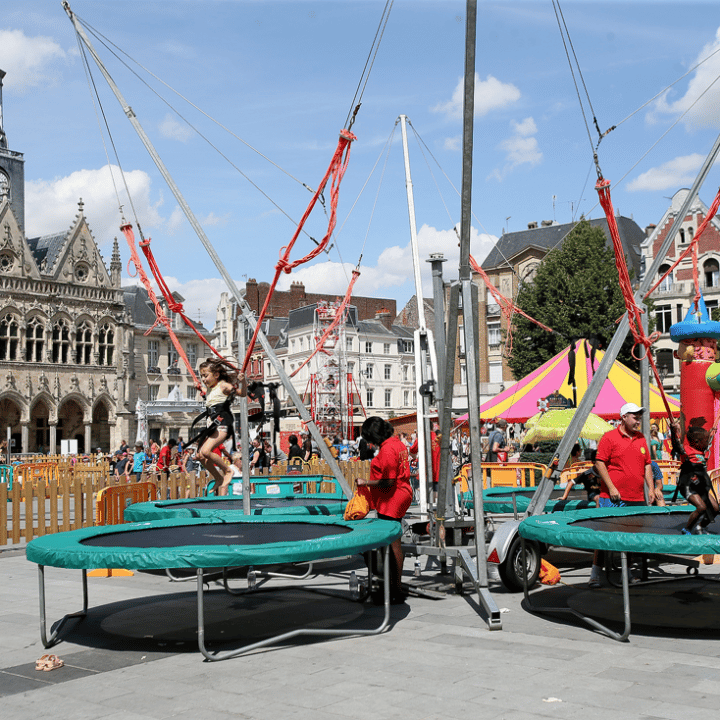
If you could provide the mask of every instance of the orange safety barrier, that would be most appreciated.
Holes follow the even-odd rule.
[[[124,523],[124,510],[133,503],[150,501],[157,499],[157,485],[153,482],[142,482],[130,484],[110,486],[98,491],[96,505],[96,525],[112,525]],[[133,572],[129,570],[113,568],[91,570],[87,575],[91,577],[133,576]]]
[[[541,463],[522,462],[518,463],[487,463],[482,465],[483,473],[483,485],[484,489],[492,487],[534,487],[536,483],[536,478],[540,478],[547,470],[547,466]]]
[[[561,476],[561,484],[567,484],[568,481],[575,481],[577,477],[589,469],[593,467],[593,463],[589,461],[582,461],[577,463],[576,463],[562,471]]]
[[[111,525],[124,523],[124,511],[130,504],[155,500],[157,496],[157,487],[155,483],[150,481],[123,485],[108,486],[98,493],[96,503],[96,525]]]
[[[676,485],[679,474],[680,461],[674,460],[658,460],[656,462],[663,474],[663,484]]]
[[[44,483],[46,491],[46,497],[49,497],[49,485],[58,483],[59,467],[57,463],[51,462],[40,462],[36,463],[25,463],[14,466],[13,475],[14,481],[23,484],[30,484],[36,490],[39,484]]]

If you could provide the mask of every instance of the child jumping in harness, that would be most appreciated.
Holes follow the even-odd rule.
[[[228,437],[232,438],[234,447],[234,422],[231,407],[235,395],[246,396],[246,382],[244,373],[236,371],[230,364],[220,358],[211,358],[204,361],[199,367],[200,377],[206,388],[206,411],[193,420],[193,426],[202,419],[207,418],[207,427],[187,443],[197,442],[197,458],[214,480],[216,495],[226,495],[233,476],[232,466],[225,462],[222,456],[214,451],[224,443]]]
[[[685,441],[681,444],[679,437],[679,425],[676,421],[671,424],[671,439],[674,454],[682,461],[674,499],[679,493],[697,509],[691,513],[685,528],[681,529],[682,534],[708,534],[707,526],[713,522],[719,511],[717,498],[707,471],[705,453],[710,444],[710,435],[705,428],[693,425],[692,420],[685,434]]]

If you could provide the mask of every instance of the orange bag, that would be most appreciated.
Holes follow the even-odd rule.
[[[370,494],[367,486],[358,486],[353,496],[347,504],[344,513],[344,520],[358,520],[363,518],[367,515],[371,508],[370,498]]]
[[[539,575],[539,579],[542,584],[551,585],[557,584],[562,578],[558,569],[543,559],[541,562],[541,566]]]

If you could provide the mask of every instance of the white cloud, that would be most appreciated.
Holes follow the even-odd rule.
[[[629,183],[627,187],[627,191],[660,191],[668,189],[676,189],[693,183],[705,157],[697,153],[689,155],[678,157],[643,173]]]
[[[0,66],[7,74],[4,83],[8,90],[23,93],[33,88],[57,82],[59,78],[57,60],[67,60],[68,55],[53,38],[43,36],[27,37],[22,30],[0,30]]]
[[[168,234],[173,235],[182,227],[186,220],[186,217],[179,205],[175,205],[167,224],[167,230]]]
[[[212,278],[193,280],[183,283],[173,276],[165,276],[164,279],[171,292],[177,292],[184,298],[183,305],[185,314],[194,322],[201,321],[207,330],[212,330],[215,323],[217,307],[220,300],[221,293],[228,291],[225,282],[219,278]],[[137,286],[142,285],[138,279],[125,277],[122,281],[122,286]],[[245,285],[244,281],[234,280],[242,294]],[[159,292],[156,284],[151,280],[152,286],[155,292]]]
[[[513,135],[500,143],[499,147],[506,152],[506,163],[502,170],[496,168],[490,176],[501,180],[512,170],[521,165],[535,166],[541,162],[543,155],[539,149],[537,140],[534,136],[537,132],[537,127],[533,118],[529,117],[519,122],[511,121]]]
[[[109,246],[113,238],[120,235],[121,217],[108,165],[96,170],[79,170],[67,176],[49,181],[27,181],[25,187],[27,235],[31,237],[66,231],[72,223],[77,212],[77,203],[81,197],[84,204],[84,213],[99,246]],[[153,204],[150,200],[150,178],[143,170],[125,171],[125,178],[143,228],[159,227],[164,222],[158,211],[159,203]],[[124,209],[126,220],[134,220],[126,203]],[[120,178],[117,166],[112,166],[116,181]]]
[[[481,80],[476,72],[474,91],[474,116],[479,117],[484,116],[493,110],[504,108],[518,101],[521,96],[520,90],[514,85],[510,83],[504,83],[489,74],[485,80]],[[461,76],[450,101],[436,104],[431,111],[445,114],[450,119],[457,120],[462,119],[464,91],[464,80]]]
[[[163,137],[170,139],[177,140],[184,143],[189,140],[193,133],[190,127],[185,124],[179,122],[176,117],[168,113],[160,124],[159,128]]]
[[[649,122],[656,122],[664,116],[676,116],[688,111],[683,121],[686,126],[693,127],[720,127],[720,118],[717,112],[717,108],[720,101],[720,82],[716,82],[720,75],[720,51],[694,71],[684,95],[675,101],[670,101],[674,91],[670,89],[660,97],[647,117]],[[720,28],[717,29],[714,39],[701,49],[693,65],[706,58],[720,49]]]
[[[461,135],[449,138],[446,138],[443,145],[444,149],[451,151],[459,151],[462,147],[462,136]]]
[[[355,295],[394,297],[390,289],[399,287],[409,282],[414,284],[414,272],[411,246],[409,242],[404,246],[391,246],[382,251],[375,266],[361,265],[361,274],[354,287]],[[345,295],[354,265],[328,261],[295,269],[291,275],[282,275],[277,288],[287,290],[293,281],[302,281],[307,291],[321,293],[336,293],[341,297]],[[429,297],[432,293],[431,265],[425,261],[431,253],[442,253],[448,261],[444,267],[447,278],[457,276],[456,269],[459,263],[459,240],[455,230],[440,230],[424,224],[418,231],[418,250],[421,262],[421,275],[424,294]],[[472,227],[471,232],[471,254],[480,264],[498,239],[493,236],[482,234]]]

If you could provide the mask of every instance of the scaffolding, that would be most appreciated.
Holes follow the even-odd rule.
[[[314,313],[313,334],[316,345],[323,343],[317,350],[313,359],[314,370],[310,377],[311,415],[321,434],[327,438],[338,437],[342,439],[352,439],[353,419],[353,408],[352,377],[347,371],[345,325],[345,318],[337,315],[342,312],[340,300],[334,302],[324,301],[318,302]]]

